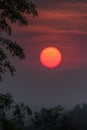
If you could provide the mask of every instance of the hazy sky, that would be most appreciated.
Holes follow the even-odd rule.
[[[38,11],[38,18],[34,18],[30,16],[26,16],[29,20],[29,26],[25,27],[20,27],[20,29],[17,25],[13,25],[13,32],[12,39],[16,40],[23,47],[25,51],[26,57],[25,61],[15,60],[12,59],[12,62],[16,65],[17,71],[14,77],[13,78],[8,74],[5,75],[3,83],[1,84],[2,88],[1,89],[6,92],[8,92],[7,91],[12,93],[16,100],[25,102],[25,103],[29,104],[32,108],[36,109],[43,106],[51,106],[56,106],[60,104],[64,105],[65,106],[72,106],[78,103],[87,103],[87,0],[32,0],[36,3]],[[56,68],[52,69],[48,69],[42,66],[39,60],[39,57],[41,50],[48,46],[53,46],[59,48],[62,54],[63,58],[61,65]]]

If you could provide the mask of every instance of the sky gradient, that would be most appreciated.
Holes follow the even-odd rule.
[[[25,51],[26,57],[25,61],[20,61],[17,59],[12,60],[12,61],[15,65],[17,69],[17,71],[14,77],[13,78],[8,74],[5,75],[5,78],[2,84],[2,91],[6,91],[11,92],[16,99],[17,101],[21,101],[26,103],[30,105],[33,109],[36,109],[43,106],[56,106],[60,104],[64,105],[65,106],[72,106],[78,103],[87,103],[87,4],[86,0],[42,0],[32,0],[36,3],[38,11],[38,18],[34,18],[31,16],[26,16],[29,20],[29,26],[25,27],[18,27],[18,25],[12,25],[13,30],[12,39],[17,41],[24,49]],[[63,57],[62,62],[59,66],[53,69],[48,69],[41,65],[39,58],[41,50],[46,47],[48,47],[49,46],[53,46],[58,48],[61,52]]]

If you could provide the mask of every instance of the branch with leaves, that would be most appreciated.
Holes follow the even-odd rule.
[[[4,94],[1,94],[0,97],[0,128],[2,128],[4,130],[18,130],[20,129],[18,128],[23,129],[25,125],[24,124],[24,120],[26,117],[26,115],[31,116],[32,114],[32,112],[28,105],[23,104],[25,103],[16,104],[14,100],[13,99],[12,95],[8,93]],[[7,114],[10,112],[10,115]]]
[[[15,71],[15,69],[14,64],[13,66],[9,60],[9,57],[6,52],[9,51],[12,57],[16,56],[17,57],[21,59],[24,59],[25,58],[24,51],[16,42],[17,41],[13,41],[4,37],[3,36],[4,33],[8,33],[6,34],[11,35],[12,33],[12,29],[10,25],[10,23],[14,24],[15,23],[19,25],[19,26],[23,26],[28,25],[28,19],[26,18],[26,14],[28,15],[32,14],[34,17],[37,16],[38,16],[37,9],[36,11],[36,6],[32,1],[28,0],[0,0],[0,82],[2,79],[2,74],[3,74],[8,71],[13,75]]]

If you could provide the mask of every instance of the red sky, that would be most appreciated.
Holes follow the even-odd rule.
[[[83,1],[77,2],[69,2],[71,1],[63,2],[65,1],[60,2],[55,0],[56,1],[51,0],[46,2],[47,1],[42,2],[38,1],[36,2],[38,11],[38,18],[34,18],[30,16],[26,16],[29,20],[29,25],[28,27],[20,28],[14,26],[14,36],[24,48],[26,53],[27,61],[26,61],[29,66],[31,62],[32,68],[40,68],[41,66],[39,63],[39,55],[42,49],[47,46],[53,46],[58,47],[61,51],[63,55],[63,62],[61,65],[62,69],[74,69],[81,68],[85,66],[86,68],[87,64],[86,55],[87,55],[86,50],[85,50],[87,46],[86,44],[87,40],[86,35],[87,37],[87,3]],[[43,2],[43,6],[42,4]]]
[[[9,90],[15,95],[17,96],[17,99],[24,100],[25,102],[29,102],[34,105],[32,106],[37,106],[42,104],[46,105],[46,104],[50,105],[54,104],[55,106],[58,102],[64,104],[73,103],[73,104],[81,102],[85,102],[87,100],[86,89],[87,83],[86,79],[87,73],[87,4],[86,0],[40,0],[34,0],[37,6],[38,12],[38,17],[34,18],[31,16],[26,16],[29,20],[29,26],[25,27],[20,27],[20,28],[16,25],[12,25],[13,29],[13,33],[12,38],[15,40],[24,48],[26,56],[26,60],[23,62],[14,60],[17,67],[17,72],[15,76],[11,81],[7,81],[3,86],[9,86]],[[51,70],[44,68],[41,64],[39,60],[39,56],[42,49],[48,46],[53,46],[59,48],[63,56],[63,60],[61,64],[58,68]],[[14,83],[13,88],[11,88],[12,84],[13,83]],[[14,92],[15,85],[16,86],[17,86],[15,90]],[[19,98],[19,91],[21,96]],[[28,101],[27,97],[30,99]],[[28,95],[26,96],[22,96],[24,95]],[[34,102],[38,102],[37,104]]]

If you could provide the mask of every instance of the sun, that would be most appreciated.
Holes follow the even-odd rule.
[[[48,68],[54,68],[58,66],[59,66],[60,62],[61,64],[62,59],[62,55],[59,49],[55,47],[47,47],[43,49],[40,54],[40,61],[42,64],[43,65]]]

